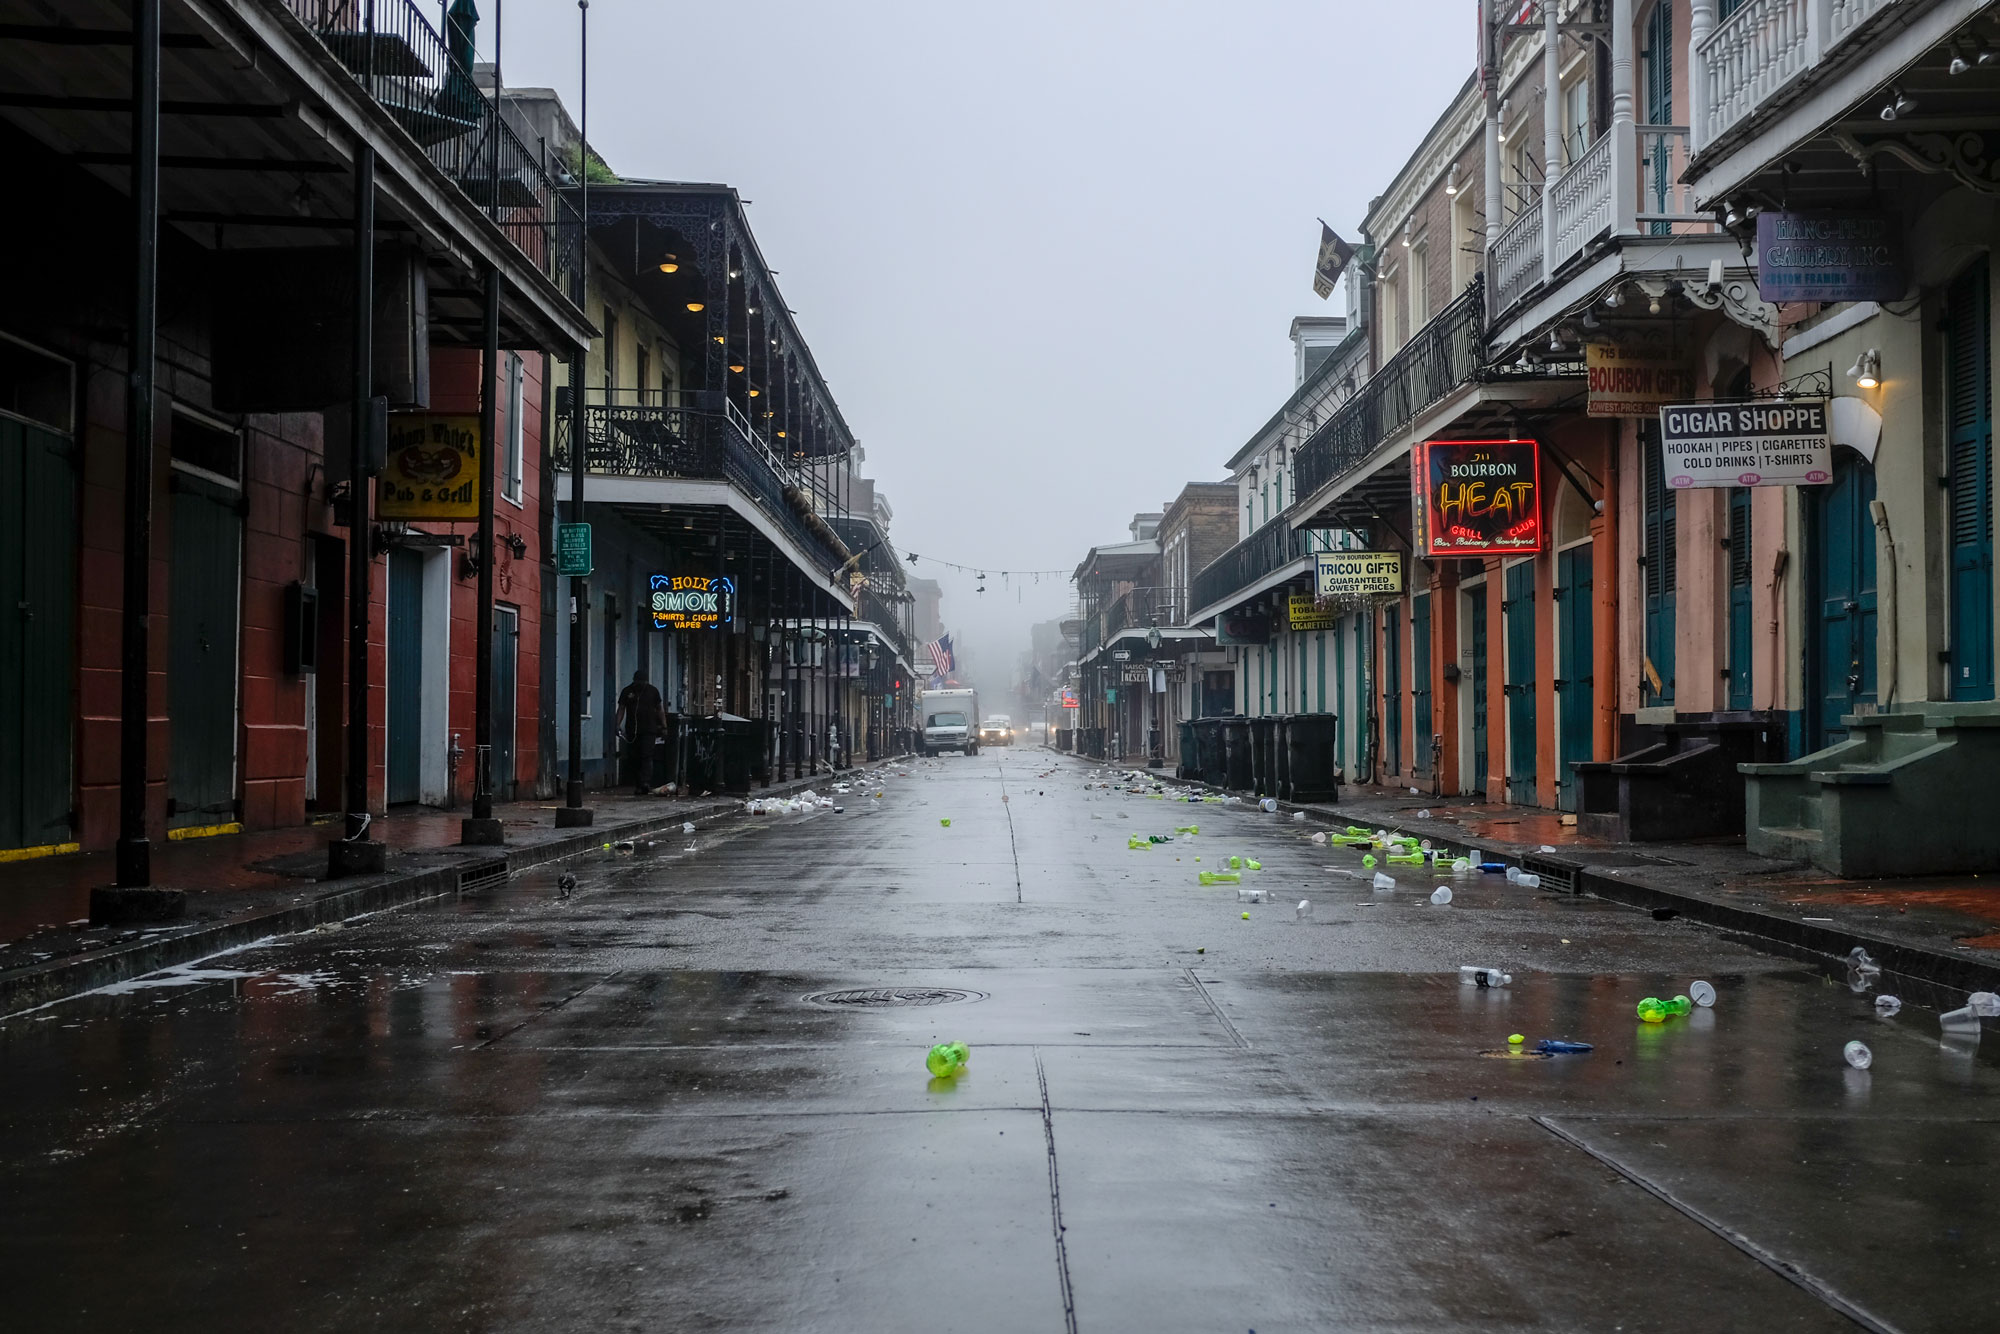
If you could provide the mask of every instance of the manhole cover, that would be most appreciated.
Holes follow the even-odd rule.
[[[900,1007],[921,1007],[984,1000],[987,993],[957,989],[907,987],[899,988],[844,990],[809,994],[803,999],[808,1003],[839,1009]]]

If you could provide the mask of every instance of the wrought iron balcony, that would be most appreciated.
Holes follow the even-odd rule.
[[[911,662],[911,652],[907,637],[904,632],[897,607],[872,588],[865,585],[861,588],[858,600],[859,618],[869,621],[883,633],[897,653],[907,662]]]
[[[487,214],[531,264],[552,280],[568,269],[581,235],[580,219],[559,192],[545,146],[534,152],[524,145],[471,77],[471,34],[465,34],[456,53],[413,0],[277,0],[283,8],[313,33],[477,209]]]
[[[1309,556],[1315,548],[1310,532],[1295,529],[1281,517],[1265,525],[1212,562],[1193,577],[1190,599],[1196,609],[1214,607],[1289,564]]]
[[[1485,314],[1484,285],[1477,276],[1468,288],[1397,351],[1365,385],[1307,440],[1294,457],[1294,472],[1299,496],[1309,498],[1359,465],[1380,445],[1415,419],[1418,414],[1478,376]],[[1196,578],[1193,602],[1198,608],[1214,604],[1218,597],[1208,595],[1203,580],[1230,558],[1226,555]]]
[[[832,571],[845,560],[804,520],[786,495],[787,488],[803,488],[804,480],[740,426],[736,414],[660,404],[585,405],[586,466],[590,474],[624,477],[722,481],[730,482],[806,552]],[[567,471],[572,463],[570,414],[558,413],[554,456],[557,470]]]
[[[1828,54],[1896,0],[1748,0],[1703,39],[1695,48],[1695,110],[1696,150],[1707,147],[1810,74]]]

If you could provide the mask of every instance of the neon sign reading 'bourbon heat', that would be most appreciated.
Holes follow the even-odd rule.
[[[1424,557],[1535,554],[1543,549],[1538,446],[1533,440],[1461,441],[1438,440],[1419,443],[1411,459],[1417,546]]]

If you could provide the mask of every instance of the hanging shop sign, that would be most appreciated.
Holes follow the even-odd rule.
[[[1402,554],[1398,552],[1347,551],[1318,553],[1315,558],[1316,591],[1320,598],[1398,594],[1403,588]]]
[[[1765,302],[1897,300],[1907,291],[1902,237],[1894,221],[1886,215],[1867,212],[1766,212],[1757,217],[1758,277],[1759,294]]]
[[[1149,680],[1151,670],[1147,664],[1141,663],[1124,665],[1120,670],[1120,681],[1126,683],[1145,683]]]
[[[1322,631],[1336,628],[1338,617],[1338,609],[1331,605],[1321,603],[1312,593],[1293,593],[1288,596],[1288,627],[1294,631]]]
[[[1424,557],[1535,554],[1543,549],[1538,446],[1533,440],[1487,441],[1424,441],[1415,446],[1412,469],[1416,549]]]
[[[1826,399],[1729,401],[1674,405],[1660,409],[1665,482],[1671,487],[1788,486],[1825,484],[1831,480],[1831,453]]]
[[[727,626],[733,622],[735,588],[731,578],[655,573],[649,577],[652,627],[661,630],[704,630]]]
[[[1691,399],[1695,392],[1693,368],[1683,362],[1646,355],[1645,350],[1624,348],[1611,344],[1590,343],[1585,345],[1587,376],[1587,416],[1605,418],[1650,417],[1663,406]]]
[[[1079,705],[1077,694],[1073,688],[1064,688],[1061,692],[1061,707],[1065,709],[1077,709]]]
[[[377,482],[377,517],[392,520],[477,520],[479,516],[480,420],[477,415],[402,413],[389,416],[386,461]]]
[[[1271,636],[1271,620],[1267,615],[1226,614],[1217,616],[1217,644],[1224,646],[1254,646],[1267,644]]]

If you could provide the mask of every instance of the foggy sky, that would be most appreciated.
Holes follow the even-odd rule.
[[[590,140],[620,175],[729,183],[744,197],[761,248],[893,511],[897,548],[985,567],[988,585],[925,561],[909,568],[944,584],[946,625],[979,661],[986,690],[1001,689],[1030,623],[1063,613],[1073,593],[1064,576],[1003,586],[1000,569],[1073,569],[1090,545],[1122,540],[1133,512],[1161,509],[1186,480],[1210,480],[1291,391],[1290,318],[1342,312],[1342,294],[1323,304],[1310,291],[1320,215],[1352,241],[1370,197],[1382,191],[1473,67],[1474,0],[1248,0],[1203,4],[1155,0],[1022,0],[987,6],[894,0],[728,0],[723,5],[601,0],[590,5]],[[503,75],[509,85],[555,87],[577,111],[577,8],[568,0],[511,0],[504,10]],[[494,0],[481,0],[480,53],[490,59]]]

